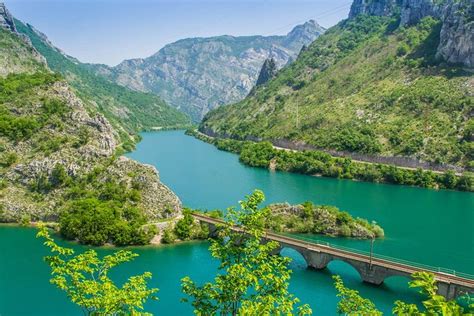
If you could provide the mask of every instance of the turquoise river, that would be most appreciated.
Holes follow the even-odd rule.
[[[218,150],[212,146],[185,135],[183,131],[144,132],[142,142],[128,156],[141,162],[156,166],[160,173],[160,179],[178,195],[186,206],[208,210],[236,205],[239,200],[256,188],[262,189],[267,197],[267,203],[284,202],[297,203],[310,200],[315,203],[335,205],[353,215],[377,221],[385,230],[386,238],[375,241],[374,253],[429,265],[474,274],[474,194],[465,192],[439,191],[410,187],[359,182],[268,171],[263,169],[251,168],[240,164],[236,155]],[[49,284],[49,269],[41,258],[47,253],[40,241],[35,239],[35,229],[2,225],[0,231],[0,315],[80,315],[81,311],[69,302],[64,294]],[[116,270],[113,276],[119,283],[128,275],[149,271],[153,273],[152,285],[159,288],[159,301],[148,303],[147,310],[157,315],[192,315],[192,308],[179,300],[183,297],[180,291],[180,279],[188,275],[198,282],[211,280],[216,271],[217,264],[209,255],[207,242],[195,242],[171,246],[133,248],[141,256]],[[297,253],[287,250],[283,254],[293,257],[291,267],[293,271],[290,288],[302,301],[311,305],[315,315],[335,315],[337,300],[332,284],[331,274],[340,274],[347,284],[373,300],[383,312],[390,313],[393,301],[399,299],[415,302],[421,299],[416,292],[408,288],[407,279],[392,277],[379,287],[363,284],[355,270],[345,262],[334,261],[324,271],[315,271],[307,269],[303,259]],[[331,243],[366,251],[370,249],[370,242],[350,239],[324,238]],[[86,248],[78,245],[62,242],[80,251]],[[114,249],[100,248],[99,253],[110,253]],[[325,239],[319,236],[304,236],[310,238]]]

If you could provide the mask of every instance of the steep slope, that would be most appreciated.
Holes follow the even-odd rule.
[[[9,29],[0,26],[0,68],[2,72],[0,76],[0,222],[14,222],[34,220],[61,221],[73,217],[76,226],[89,224],[88,217],[105,220],[100,229],[108,228],[108,234],[93,240],[86,236],[72,236],[86,243],[100,244],[110,241],[120,244],[143,243],[150,239],[149,230],[143,230],[141,226],[148,221],[178,215],[181,208],[179,199],[164,185],[160,183],[156,169],[150,166],[145,166],[126,158],[114,158],[120,137],[102,115],[87,108],[61,76],[50,71],[42,58],[23,36]],[[79,225],[77,219],[85,220]]]
[[[383,0],[366,2],[357,0],[352,7],[350,19],[343,21],[320,37],[292,64],[279,72],[276,78],[258,89],[241,102],[214,110],[205,117],[200,127],[201,132],[242,139],[266,139],[287,147],[324,149],[331,153],[369,161],[382,161],[403,166],[427,166],[423,162],[451,168],[473,168],[474,152],[473,138],[474,82],[472,71],[459,64],[447,64],[439,57],[440,29],[448,27],[437,19],[413,12],[417,7],[412,7],[412,18],[402,26],[396,14],[401,8],[395,9],[396,1]],[[455,28],[458,33],[473,26],[463,19],[463,28]],[[368,3],[371,7],[358,8],[359,3]],[[410,7],[411,0],[405,0],[405,10]],[[464,5],[472,7],[472,2],[464,1]],[[467,32],[463,36],[473,36]],[[456,53],[455,47],[449,51]],[[467,42],[457,39],[462,44]]]
[[[16,20],[15,22],[18,32],[28,36],[34,46],[46,59],[48,66],[54,71],[61,73],[76,91],[79,97],[85,102],[87,107],[101,112],[113,125],[115,129],[120,130],[120,136],[125,145],[125,149],[130,149],[130,145],[136,140],[136,133],[142,130],[158,128],[177,127],[189,124],[189,120],[184,114],[169,106],[156,95],[131,90],[116,84],[94,73],[84,64],[65,54],[50,43],[45,35],[28,25]]]
[[[98,73],[112,79],[120,84],[139,91],[152,92],[162,97],[166,102],[191,115],[194,121],[198,121],[211,109],[223,104],[238,101],[245,97],[254,85],[263,62],[272,56],[280,67],[295,59],[304,44],[308,44],[325,31],[314,20],[295,27],[287,36],[243,36],[239,37],[223,36],[204,38],[189,38],[167,45],[154,55],[144,59],[127,60],[115,67],[108,67],[104,65],[91,65]]]

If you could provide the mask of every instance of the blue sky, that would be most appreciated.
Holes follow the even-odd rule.
[[[150,56],[167,44],[183,38],[209,36],[226,34],[233,35],[269,35],[286,34],[294,26],[312,18],[325,27],[331,26],[347,16],[352,0],[185,0],[5,0],[6,5],[15,17],[31,24],[46,34],[53,43],[67,53],[84,62],[102,63],[114,65],[125,59]]]

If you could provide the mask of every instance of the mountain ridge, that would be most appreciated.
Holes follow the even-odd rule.
[[[414,25],[400,25],[400,15],[395,12],[387,12],[381,3],[394,3],[390,0],[375,0],[368,3],[379,7],[380,14],[352,14],[350,18],[329,29],[303,52],[294,63],[279,72],[275,78],[257,89],[243,101],[218,108],[208,113],[200,124],[200,131],[232,138],[280,141],[314,149],[387,157],[400,158],[455,169],[472,169],[474,165],[472,134],[473,80],[472,71],[466,69],[469,64],[456,61],[452,63],[440,59],[438,52],[442,38],[445,17],[423,17]],[[461,21],[456,10],[455,21],[468,30],[474,23]],[[458,47],[456,42],[448,41],[448,45]],[[445,8],[453,7],[453,2],[447,2]],[[463,34],[455,27],[455,34]]]
[[[259,71],[266,58],[273,57],[280,68],[296,57],[303,46],[308,44],[326,30],[312,20],[294,28],[286,35],[262,36],[264,35],[242,36],[225,35],[209,37],[199,37],[182,39],[166,45],[150,57],[126,60],[113,67],[102,65],[88,65],[97,73],[134,90],[151,92],[161,96],[166,102],[187,113],[196,121],[200,120],[207,111],[220,105],[240,100],[247,95],[255,84]]]
[[[186,115],[169,106],[158,96],[128,89],[92,72],[87,65],[82,63],[55,46],[49,40],[45,34],[39,31],[30,24],[15,20],[17,30],[24,37],[28,38],[32,45],[45,59],[49,67],[54,71],[61,73],[81,97],[88,108],[97,110],[104,114],[118,132],[124,149],[130,151],[139,139],[139,131],[162,128],[185,126],[190,122]]]

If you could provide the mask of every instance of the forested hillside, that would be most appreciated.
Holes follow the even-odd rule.
[[[190,123],[186,115],[169,106],[156,95],[131,90],[125,87],[116,84],[102,77],[97,75],[84,64],[71,57],[66,55],[50,43],[45,35],[36,30],[31,26],[15,20],[16,27],[19,32],[28,36],[34,46],[46,59],[48,65],[52,70],[62,74],[75,90],[78,95],[86,104],[88,108],[100,111],[113,125],[115,129],[119,131],[121,139],[124,143],[125,149],[130,149],[132,144],[138,139],[135,134],[142,130],[158,128],[181,127]]]
[[[26,39],[13,28],[5,28],[0,25],[0,70],[0,168],[0,222],[11,222],[50,221],[59,222],[61,233],[68,238],[91,244],[99,245],[109,242],[122,245],[147,243],[156,231],[153,226],[144,228],[146,222],[179,214],[182,205],[176,195],[160,182],[155,167],[142,165],[125,157],[116,158],[120,140],[119,134],[101,113],[92,108],[87,108],[61,74],[54,73],[46,65],[44,59],[30,44]]]
[[[462,23],[466,30],[472,29],[472,15],[469,21],[471,4],[467,0],[444,6],[445,16],[429,15],[418,21],[409,21],[401,25],[399,9],[387,14],[355,14],[328,30],[311,45],[294,63],[280,71],[276,78],[258,88],[242,102],[222,107],[210,112],[204,119],[199,129],[205,133],[240,139],[264,139],[297,146],[305,146],[340,153],[357,153],[372,156],[402,157],[431,164],[470,169],[474,168],[473,118],[474,104],[474,77],[467,60],[465,65],[449,63],[440,55],[438,48],[449,32],[443,22],[452,17],[445,14],[456,14],[457,24]],[[469,38],[470,31],[466,32],[463,36]]]

